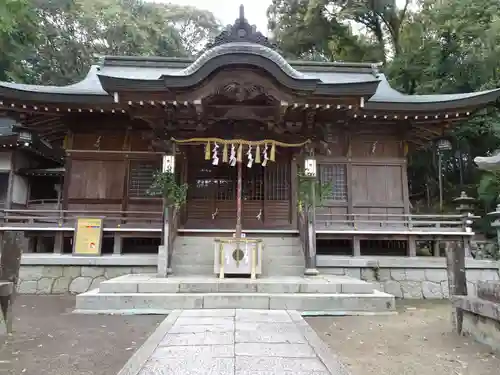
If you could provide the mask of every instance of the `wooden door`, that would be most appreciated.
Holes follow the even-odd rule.
[[[244,232],[245,229],[289,229],[292,223],[291,212],[291,206],[292,202],[291,195],[291,165],[290,160],[287,155],[280,155],[281,157],[275,162],[269,162],[265,168],[259,164],[255,164],[250,168],[243,167],[242,223]]]
[[[221,163],[215,167],[210,160],[205,162],[203,153],[193,151],[189,155],[187,167],[187,181],[189,186],[184,227],[191,229],[235,229],[237,213],[237,167],[232,167],[226,163]],[[242,223],[243,231],[250,229],[289,229],[291,224],[291,164],[288,156],[280,155],[276,162],[269,162],[265,168],[260,164],[254,164],[249,169],[244,162],[242,168]]]

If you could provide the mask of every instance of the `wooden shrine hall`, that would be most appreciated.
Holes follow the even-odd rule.
[[[162,57],[106,56],[92,66],[83,81],[62,87],[0,82],[0,109],[4,117],[12,119],[50,144],[65,149],[64,168],[57,171],[62,183],[61,196],[33,201],[28,193],[26,199],[2,211],[1,230],[23,230],[31,237],[44,237],[51,251],[70,252],[76,217],[93,215],[104,218],[103,251],[119,252],[135,239],[152,238],[157,250],[162,231],[162,199],[148,194],[155,171],[161,169],[164,156],[172,155],[178,182],[188,184],[187,199],[169,230],[185,236],[206,233],[231,237],[235,231],[255,235],[279,235],[298,236],[302,232],[298,174],[307,172],[322,184],[331,184],[323,200],[315,206],[310,223],[317,238],[348,243],[349,253],[360,255],[360,242],[369,240],[402,241],[408,244],[406,254],[415,255],[414,240],[450,236],[467,236],[471,234],[460,215],[411,215],[406,156],[409,149],[421,147],[438,137],[446,136],[449,129],[498,99],[500,90],[448,95],[405,95],[393,89],[380,69],[380,64],[339,62],[287,61],[270,41],[247,22],[242,11],[239,18],[212,41],[196,59]],[[27,176],[43,173],[43,166],[35,159],[24,159],[22,176],[31,192],[41,188]],[[9,173],[13,176],[20,172],[14,167]]]

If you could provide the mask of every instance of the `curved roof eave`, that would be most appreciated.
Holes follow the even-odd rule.
[[[452,110],[480,107],[496,102],[500,97],[500,88],[478,92],[454,94],[411,95],[405,95],[392,88],[387,81],[385,77],[381,77],[382,80],[376,93],[365,103],[365,109],[370,110],[418,111],[425,111],[429,112],[433,111]]]
[[[63,103],[67,102],[76,103],[112,103],[113,99],[102,87],[97,76],[98,66],[92,66],[84,79],[74,84],[63,86],[52,86],[24,84],[5,82],[0,82],[0,98],[14,99],[19,100],[49,103]]]

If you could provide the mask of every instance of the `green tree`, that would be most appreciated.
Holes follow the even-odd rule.
[[[23,72],[15,62],[25,58],[29,52],[31,47],[35,42],[37,38],[37,30],[36,25],[37,17],[28,0],[1,0],[0,5],[0,80],[6,80],[18,78]]]

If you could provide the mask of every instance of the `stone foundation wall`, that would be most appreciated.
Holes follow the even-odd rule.
[[[74,257],[70,255],[44,254],[25,254],[22,259],[20,271],[20,277],[17,289],[20,294],[79,294],[97,288],[100,282],[127,274],[156,273],[156,256],[113,256],[91,257]]]
[[[133,255],[90,257],[74,257],[70,255],[45,254],[24,254],[22,261],[18,291],[23,294],[47,294],[82,293],[98,287],[101,281],[127,274],[148,273],[156,273],[157,255]],[[415,299],[439,299],[448,298],[448,286],[445,260],[440,258],[370,257],[357,258],[347,257],[318,256],[318,268],[320,272],[326,274],[345,275],[371,282],[378,290],[393,294],[396,298]],[[500,279],[498,262],[468,259],[466,263],[469,295],[475,295],[478,281],[496,281]]]
[[[351,258],[324,256],[318,256],[317,262],[320,273],[350,276],[370,282],[379,290],[393,295],[398,298],[411,299],[443,299],[449,297],[448,284],[445,259],[441,258],[422,257],[414,258],[392,257],[376,257]],[[481,281],[496,281],[500,280],[499,267],[500,263],[495,261],[467,259],[466,263],[467,275],[468,295],[477,295],[477,283]]]

